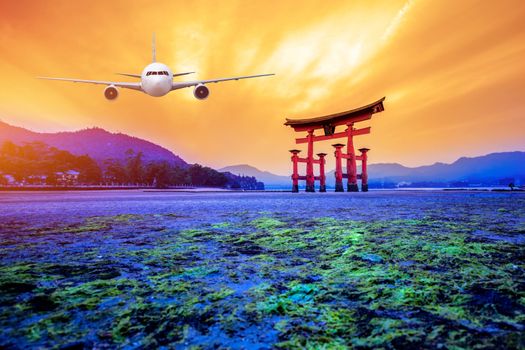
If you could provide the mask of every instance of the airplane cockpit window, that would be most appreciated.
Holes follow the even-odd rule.
[[[166,71],[157,71],[159,72],[153,71],[151,71],[146,73],[146,76],[155,75],[164,75],[169,76],[169,73]]]

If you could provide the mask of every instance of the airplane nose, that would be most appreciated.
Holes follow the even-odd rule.
[[[154,96],[162,96],[166,94],[170,91],[171,87],[171,84],[162,77],[152,77],[149,81],[149,87],[148,89],[150,94]]]

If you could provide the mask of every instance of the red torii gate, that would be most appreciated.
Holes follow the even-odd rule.
[[[383,98],[370,104],[351,110],[325,116],[307,119],[286,119],[285,125],[290,126],[297,132],[307,131],[306,137],[296,139],[296,144],[308,143],[307,158],[298,157],[299,150],[289,150],[292,154],[293,170],[292,178],[293,184],[292,192],[298,192],[298,180],[306,180],[306,192],[315,192],[315,180],[320,180],[320,192],[326,192],[324,166],[326,153],[318,153],[319,159],[314,159],[313,142],[322,141],[347,137],[347,153],[341,152],[344,145],[339,143],[332,146],[335,148],[336,168],[335,174],[336,182],[335,192],[343,192],[343,178],[348,178],[347,191],[352,192],[358,191],[357,181],[359,177],[362,182],[362,191],[368,191],[367,158],[367,153],[370,149],[364,148],[359,149],[362,155],[356,156],[352,137],[370,133],[370,127],[358,129],[354,128],[355,123],[371,119],[372,115],[384,111],[383,103],[385,96]],[[299,162],[306,163],[306,176],[299,176],[298,171]],[[356,160],[362,160],[362,174],[358,177]],[[314,164],[320,164],[320,175],[315,178],[314,171]],[[324,129],[324,136],[314,136],[315,129]],[[336,126],[347,125],[346,131],[335,132]],[[343,174],[342,167],[342,159],[346,159],[347,174]]]

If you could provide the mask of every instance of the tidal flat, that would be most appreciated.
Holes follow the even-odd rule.
[[[440,349],[525,349],[525,194],[519,193],[415,191],[373,191],[366,193],[180,193],[128,191],[102,192],[0,193],[0,349],[48,348],[53,349],[347,349]]]

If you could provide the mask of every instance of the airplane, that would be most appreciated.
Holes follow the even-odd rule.
[[[202,100],[206,99],[210,95],[209,88],[204,84],[269,76],[275,75],[273,74],[263,74],[204,80],[197,80],[185,82],[174,82],[173,77],[181,76],[195,73],[196,72],[173,73],[167,65],[156,61],[156,48],[155,35],[153,35],[152,48],[152,62],[144,68],[141,74],[117,73],[115,74],[136,78],[140,78],[141,82],[121,82],[109,81],[89,80],[49,77],[36,77],[42,79],[94,84],[107,85],[104,91],[104,95],[107,100],[115,100],[119,94],[118,88],[123,88],[141,91],[151,96],[160,97],[165,95],[174,90],[195,86],[193,93],[195,98]]]

